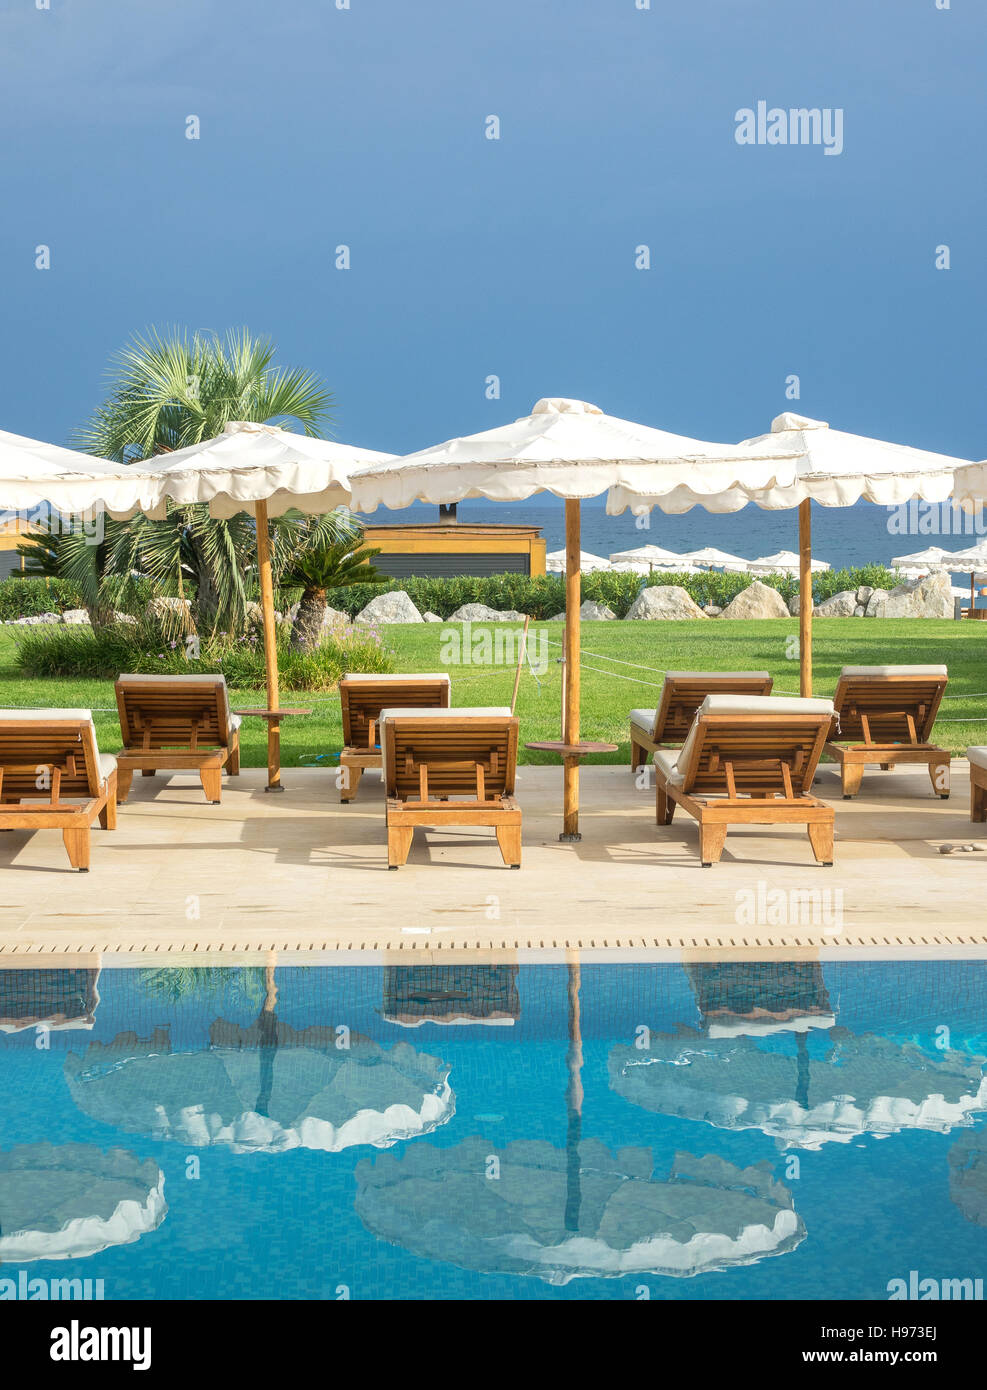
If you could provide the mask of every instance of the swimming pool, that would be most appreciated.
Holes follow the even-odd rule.
[[[987,1249],[987,963],[978,961],[581,965],[564,964],[26,970],[0,971],[0,1279],[100,1279],[106,1299],[886,1299],[893,1279],[982,1279]]]

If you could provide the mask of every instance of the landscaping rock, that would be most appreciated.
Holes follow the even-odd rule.
[[[193,631],[194,627],[191,612],[191,600],[174,597],[159,596],[151,600],[147,609],[148,616],[162,623],[178,626],[184,630]]]
[[[866,605],[865,617],[885,617],[889,591],[885,589],[873,589]]]
[[[684,588],[674,585],[660,585],[646,588],[639,594],[626,615],[628,620],[677,620],[706,619],[706,614],[698,606]]]
[[[756,580],[736,595],[723,611],[721,616],[724,620],[747,619],[789,618],[789,610],[780,593],[775,589]]]
[[[263,623],[263,609],[259,603],[252,601],[248,601],[245,606],[245,615],[247,624],[260,627]]]
[[[38,615],[27,616],[7,621],[7,625],[47,625],[60,623],[61,619],[61,615],[56,612],[49,612]]]
[[[954,604],[950,576],[944,571],[936,571],[921,579],[901,584],[892,590],[888,596],[883,616],[890,618],[952,618],[954,614]]]
[[[323,629],[344,627],[349,626],[351,621],[348,614],[343,611],[335,609],[327,605],[324,611],[321,625]]]
[[[580,605],[580,619],[593,621],[600,620],[617,620],[617,615],[609,606],[590,600],[586,600]]]
[[[874,591],[871,586],[863,585],[857,589],[856,594],[857,604],[863,606],[865,609]]]
[[[857,606],[857,598],[856,591],[839,591],[814,608],[814,615],[822,617],[853,617]]]
[[[437,622],[441,623],[443,620],[440,616],[428,610],[423,616],[425,622]]]
[[[864,617],[866,613],[866,608],[864,604],[858,603],[854,610],[853,617]]]
[[[61,616],[61,621],[67,625],[83,625],[90,624],[91,620],[87,609],[76,609],[74,610],[64,610]]]
[[[789,602],[788,606],[788,610],[791,616],[799,616],[801,607],[801,598],[800,594],[796,593]]]
[[[116,610],[113,614],[113,622],[119,624],[136,627],[138,624],[138,619],[133,615]]]
[[[566,613],[563,611],[549,617],[546,621],[555,622],[565,622]]]
[[[525,615],[515,610],[496,610],[486,605],[479,603],[467,603],[456,609],[446,621],[453,622],[512,621],[524,621]]]
[[[724,610],[722,607],[711,603],[704,606],[703,610],[707,616],[712,618],[719,617],[723,614]]]
[[[375,624],[421,623],[425,620],[406,592],[398,590],[378,595],[372,599],[356,617],[355,622],[366,625]]]

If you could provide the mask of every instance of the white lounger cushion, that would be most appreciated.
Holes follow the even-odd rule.
[[[987,746],[972,746],[967,749],[967,757],[970,763],[983,769],[987,769]]]
[[[654,726],[657,714],[657,709],[631,709],[629,717],[630,723],[637,726],[652,735],[654,731]]]
[[[665,673],[665,680],[708,680],[714,682],[730,679],[761,679],[766,680],[770,679],[770,672],[765,670],[724,672],[720,671],[674,671],[670,670]]]
[[[668,774],[668,782],[681,786],[698,733],[698,717],[705,714],[759,714],[768,715],[790,713],[835,715],[835,709],[832,700],[796,697],[752,696],[723,694],[706,696],[699,710],[682,747],[674,757],[674,774]],[[665,771],[666,765],[655,753],[655,765]]]
[[[380,723],[397,716],[421,718],[460,719],[464,717],[511,717],[510,707],[478,707],[444,708],[430,706],[428,707],[394,707],[382,710],[379,719]]]
[[[678,754],[678,750],[657,749],[653,756],[654,765],[662,775],[666,782],[673,785],[681,785],[684,779],[683,774],[679,772],[676,765]]]
[[[451,679],[449,673],[408,673],[402,674],[386,673],[347,673],[342,679],[364,682],[404,682],[408,683],[425,680],[441,681],[449,684]]]
[[[841,672],[841,678],[871,678],[878,679],[890,676],[903,676],[935,678],[944,678],[948,676],[947,666],[943,665],[889,665],[887,666],[845,666]]]
[[[88,721],[92,734],[92,740],[100,775],[104,783],[109,774],[117,767],[116,756],[99,753],[91,709],[81,708],[75,709],[61,708],[36,709],[0,709],[0,721],[8,722],[25,721],[49,724],[68,722],[76,723]]]

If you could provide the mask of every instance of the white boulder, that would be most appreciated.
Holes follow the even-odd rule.
[[[683,587],[672,585],[659,585],[645,588],[637,597],[626,615],[628,620],[684,620],[701,619],[706,620],[707,616]]]
[[[756,580],[735,596],[722,612],[721,616],[724,620],[747,619],[763,619],[786,618],[790,616],[788,608],[780,593],[772,587]]]
[[[425,620],[406,592],[398,590],[384,593],[376,596],[362,609],[355,619],[356,623],[367,625],[387,624],[420,623]]]

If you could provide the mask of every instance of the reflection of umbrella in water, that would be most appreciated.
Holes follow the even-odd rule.
[[[982,1130],[963,1134],[952,1146],[948,1154],[950,1198],[968,1220],[982,1226],[987,1226],[987,1135]]]
[[[0,1152],[0,1263],[23,1263],[38,1259],[64,1259],[92,1255],[109,1247],[130,1243],[160,1225],[168,1209],[163,1195],[164,1177],[154,1160],[141,1161],[131,1152],[117,1148],[104,1152],[90,1145],[40,1142]]]
[[[743,1170],[715,1156],[676,1155],[666,1180],[653,1179],[653,1155],[649,1149],[629,1148],[613,1153],[596,1139],[582,1139],[582,1051],[579,1021],[579,965],[569,964],[568,1126],[565,1152],[542,1141],[514,1141],[497,1150],[478,1135],[448,1149],[425,1144],[409,1149],[400,1160],[391,1154],[358,1163],[356,1210],[368,1230],[419,1255],[475,1270],[537,1276],[558,1285],[577,1277],[611,1277],[648,1273],[686,1276],[787,1252],[804,1240],[805,1228],[793,1208],[791,1193],[773,1178],[767,1164]]]
[[[17,968],[0,971],[0,1032],[12,1033],[43,1026],[51,1030],[87,1029],[92,1028],[99,999],[97,984],[100,971],[96,969],[50,969]]]
[[[693,967],[690,973],[706,1028],[702,1031],[682,1027],[676,1035],[652,1034],[648,1049],[620,1045],[611,1050],[609,1062],[611,1088],[648,1111],[704,1121],[722,1129],[759,1129],[793,1147],[816,1148],[828,1141],[848,1142],[864,1133],[882,1137],[906,1129],[947,1129],[971,1122],[972,1115],[987,1108],[987,1082],[981,1070],[985,1059],[949,1054],[933,1058],[912,1043],[830,1027],[829,1047],[821,1058],[809,1056],[808,1028],[832,1024],[820,972],[815,990],[810,975],[799,980],[791,965]],[[795,1033],[795,1056],[785,1049],[779,1028]],[[725,1007],[716,1007],[729,999],[732,975],[734,1000]]]
[[[385,966],[383,983],[384,1016],[387,1021],[405,1027],[418,1027],[425,1023],[452,1025],[472,1024],[510,1026],[520,1017],[520,1002],[517,985],[518,965],[506,963],[487,965],[459,965],[449,964]]]
[[[386,1051],[370,1039],[351,1034],[343,1047],[334,1027],[314,1026],[298,1032],[277,1019],[272,971],[266,1003],[257,1022],[247,1029],[220,1019],[210,1029],[210,1049],[172,1054],[167,1034],[160,1030],[148,1041],[124,1034],[107,1046],[93,1042],[82,1059],[69,1054],[64,1070],[74,1101],[86,1114],[125,1130],[195,1146],[227,1145],[237,1152],[280,1152],[299,1147],[334,1152],[362,1143],[382,1147],[429,1132],[452,1117],[456,1106],[448,1080],[448,1065],[401,1042]]]

